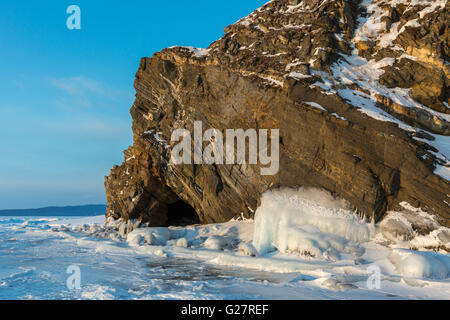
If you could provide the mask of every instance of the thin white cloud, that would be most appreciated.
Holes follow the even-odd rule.
[[[103,84],[95,80],[88,77],[82,76],[76,76],[74,77],[50,78],[50,83],[57,88],[71,95],[78,96],[83,96],[90,93],[102,95],[105,95],[106,90]]]
[[[73,110],[80,106],[83,107],[89,107],[93,105],[100,106],[104,106],[111,103],[113,101],[119,101],[123,99],[132,99],[133,96],[127,91],[113,88],[101,81],[96,80],[89,77],[80,75],[80,76],[53,78],[48,78],[50,85],[59,90],[64,94],[57,97],[56,101],[57,105],[69,110]]]
[[[49,121],[44,120],[40,121],[40,125],[47,130],[49,130],[57,134],[76,136],[85,135],[93,137],[104,137],[119,138],[131,135],[131,129],[130,120],[126,119],[102,117],[95,118],[91,116],[79,116],[69,119],[58,119],[58,121]]]
[[[131,131],[129,122],[126,120],[116,121],[118,120],[94,119],[87,119],[82,123],[81,127],[82,131],[88,134],[96,136],[112,136],[121,137],[129,135]]]

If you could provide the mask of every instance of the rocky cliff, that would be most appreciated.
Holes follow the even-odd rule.
[[[346,200],[362,214],[380,220],[386,211],[405,201],[438,216],[443,224],[450,225],[450,144],[449,37],[448,26],[450,5],[445,1],[379,0],[370,1],[274,0],[225,29],[225,35],[206,49],[171,47],[142,60],[135,79],[136,99],[131,109],[134,137],[133,145],[126,150],[124,164],[113,168],[105,182],[108,205],[107,215],[115,218],[136,219],[158,226],[198,219],[202,223],[221,222],[242,214],[251,218],[263,192],[274,188],[306,186],[322,188]],[[173,164],[170,153],[175,143],[171,141],[172,131],[182,128],[193,131],[194,121],[201,121],[204,129],[280,129],[280,166],[277,175],[260,175],[261,164]]]

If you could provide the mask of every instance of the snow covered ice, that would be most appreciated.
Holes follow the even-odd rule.
[[[137,227],[137,222],[105,221],[104,217],[82,218],[0,218],[0,299],[323,299],[450,299],[450,256],[447,251],[450,246],[450,229],[440,227],[427,235],[419,234],[410,227],[419,218],[423,224],[435,226],[433,218],[403,202],[404,212],[389,212],[383,223],[376,225],[370,221],[364,221],[350,210],[345,201],[333,198],[330,194],[320,190],[302,188],[298,190],[287,189],[266,192],[256,213],[255,221],[242,219],[212,225],[162,228]],[[81,273],[81,289],[69,290],[66,283],[70,274],[66,273],[68,266],[79,266]],[[375,267],[380,269],[380,288],[370,289],[367,283]],[[408,237],[399,237],[400,231]]]

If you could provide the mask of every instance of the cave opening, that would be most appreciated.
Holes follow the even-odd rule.
[[[167,226],[184,226],[196,224],[200,224],[200,220],[194,208],[185,202],[180,199],[176,202],[168,205],[167,220]]]

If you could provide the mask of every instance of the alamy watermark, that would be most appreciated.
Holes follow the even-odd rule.
[[[241,165],[246,163],[254,165],[259,163],[261,167],[260,171],[261,175],[274,175],[278,173],[279,169],[279,146],[280,140],[279,129],[259,129],[249,129],[244,131],[243,129],[225,129],[225,140],[222,131],[215,129],[209,129],[203,132],[203,126],[201,121],[195,121],[193,138],[189,131],[185,129],[177,129],[173,131],[171,138],[171,142],[178,142],[173,148],[171,152],[171,162],[176,165],[183,164],[237,164]],[[270,140],[270,154],[268,151],[268,140]],[[210,143],[203,149],[203,142]],[[246,157],[247,153],[248,148],[248,157]]]
[[[366,282],[367,286],[368,289],[373,290],[377,289],[377,290],[381,288],[381,270],[379,266],[375,265],[372,265],[367,268],[367,271],[370,275],[367,280]]]
[[[67,278],[66,282],[67,288],[70,290],[77,290],[81,289],[81,271],[80,267],[75,265],[72,265],[67,268],[66,273],[71,275]]]
[[[75,5],[71,5],[67,8],[66,13],[70,15],[67,19],[66,24],[66,25],[69,30],[80,30],[81,28],[81,10],[79,6]]]

